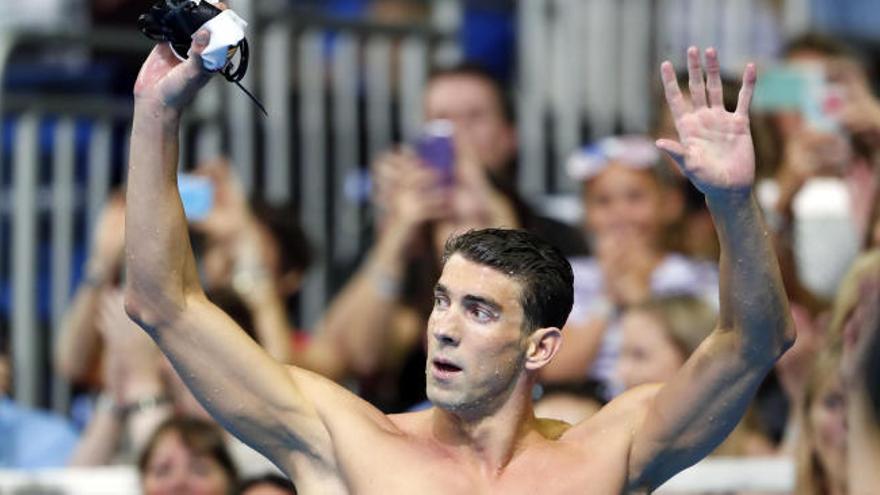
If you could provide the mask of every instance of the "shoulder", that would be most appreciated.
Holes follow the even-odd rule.
[[[331,438],[335,449],[344,449],[363,440],[368,445],[370,441],[377,441],[399,437],[404,434],[401,425],[406,426],[408,422],[399,418],[408,414],[392,416],[387,415],[370,403],[342,386],[316,373],[293,366],[288,366],[288,372],[295,383],[311,401],[319,420]],[[416,416],[420,413],[409,413]]]
[[[639,386],[625,392],[608,403],[594,415],[573,427],[571,432],[588,432],[596,430],[618,432],[628,436],[632,434],[633,428],[641,422],[663,384],[658,383]]]
[[[433,406],[416,411],[398,414],[387,415],[388,420],[394,425],[399,432],[406,435],[419,436],[430,430],[432,418],[434,413],[434,407]]]

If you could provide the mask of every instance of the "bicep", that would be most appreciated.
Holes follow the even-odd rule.
[[[291,449],[309,449],[311,444],[321,437],[323,428],[312,404],[302,393],[285,368],[270,357],[264,350],[242,331],[228,315],[198,294],[188,298],[184,309],[161,328],[151,329],[151,333],[180,376],[199,401],[217,421],[245,442],[270,457],[275,457],[279,452]]]
[[[636,420],[629,459],[629,479],[633,486],[655,488],[681,470],[697,462],[721,443],[740,421],[768,369],[750,364],[736,342],[736,337],[730,332],[716,331],[702,343],[677,374],[644,403],[643,411]]]

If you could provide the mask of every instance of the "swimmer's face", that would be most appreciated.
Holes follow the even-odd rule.
[[[809,428],[812,434],[812,450],[818,457],[820,463],[832,482],[846,476],[846,436],[847,438],[845,394],[839,376],[830,376],[820,385],[808,411]]]
[[[505,400],[519,379],[523,379],[524,358],[529,338],[523,330],[524,314],[520,301],[521,287],[519,282],[497,270],[468,260],[456,254],[450,257],[435,288],[433,309],[428,322],[428,356],[426,364],[427,396],[434,404],[448,410],[464,412],[477,412],[490,410]]]
[[[177,432],[169,431],[160,438],[144,470],[142,482],[144,495],[168,495],[182,493],[197,495],[226,495],[229,491],[231,481],[218,461],[208,455],[195,455],[188,449]]]
[[[637,169],[614,163],[613,162],[597,175],[588,180],[583,189],[583,199],[587,213],[585,217],[587,230],[598,238],[604,237],[617,239],[622,242],[635,241],[656,244],[660,236],[664,222],[664,212],[661,187],[651,171]]]
[[[632,310],[625,314],[621,322],[623,337],[620,356],[617,367],[617,375],[626,389],[647,383],[666,382],[674,375],[686,360],[679,350],[670,340],[666,330],[658,319],[646,311]]]

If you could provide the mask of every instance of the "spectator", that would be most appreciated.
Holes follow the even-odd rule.
[[[584,254],[587,250],[582,235],[567,224],[536,214],[531,207],[516,191],[517,172],[520,167],[529,167],[530,163],[521,163],[518,159],[518,148],[514,110],[506,89],[498,80],[477,65],[462,64],[434,72],[427,83],[424,95],[425,116],[427,120],[443,119],[452,121],[458,134],[468,136],[477,164],[487,171],[492,185],[515,215],[518,226],[538,234],[559,247],[568,256]]]
[[[77,440],[77,435],[68,421],[55,415],[21,406],[9,397],[12,380],[11,354],[6,326],[0,324],[0,439],[0,469],[33,469],[63,466],[72,452]]]
[[[336,348],[322,332],[317,331],[306,337],[304,333],[293,331],[293,317],[290,302],[299,291],[302,279],[311,261],[310,247],[303,231],[291,209],[262,202],[248,202],[240,183],[227,162],[222,160],[200,165],[194,174],[208,178],[213,186],[214,200],[209,213],[203,218],[191,220],[191,228],[201,239],[200,260],[206,286],[212,295],[226,291],[242,302],[252,316],[253,328],[257,340],[277,361],[293,363],[320,373],[332,379],[340,379],[342,364],[336,352]]]
[[[339,378],[339,366],[332,347],[317,333],[306,342],[301,333],[293,332],[288,302],[297,294],[303,275],[311,260],[309,246],[302,229],[286,209],[258,202],[252,207],[247,200],[238,181],[224,160],[199,166],[195,172],[211,182],[211,207],[205,217],[192,220],[191,227],[198,236],[199,261],[210,295],[238,308],[235,314],[246,313],[246,328],[254,331],[257,340],[279,361],[296,363],[332,378]],[[84,279],[80,284],[62,320],[54,361],[57,372],[69,381],[95,389],[101,389],[101,332],[96,325],[102,298],[119,284],[124,242],[124,198],[117,192],[110,197],[96,224]]]
[[[797,455],[797,472],[795,493],[806,495],[843,495],[847,493],[846,463],[847,454],[846,409],[845,399],[838,369],[840,360],[831,353],[826,352],[817,360],[807,384],[803,405],[803,418]]]
[[[811,372],[806,384],[799,425],[797,479],[796,493],[810,495],[859,495],[873,493],[880,482],[875,468],[880,462],[880,422],[872,394],[877,394],[870,384],[876,384],[876,376],[871,375],[872,352],[876,352],[880,324],[880,252],[874,251],[859,257],[844,279],[836,299],[829,334],[829,343],[824,349]]]
[[[816,73],[824,92],[791,91],[802,95],[795,108],[779,108],[774,102],[763,103],[761,87],[756,94],[756,107],[769,111],[779,142],[780,155],[774,178],[760,185],[760,198],[777,231],[777,242],[788,290],[793,299],[815,316],[828,306],[821,300],[833,297],[841,278],[859,250],[867,231],[873,198],[877,187],[872,168],[880,142],[872,138],[880,127],[874,108],[880,106],[868,90],[866,70],[854,52],[836,40],[815,34],[807,34],[789,42],[784,52],[784,70],[793,70],[803,78],[812,73]]]
[[[608,137],[576,153],[568,163],[570,176],[582,182],[582,196],[586,213],[584,227],[591,235],[595,257],[578,257],[571,259],[575,277],[575,304],[566,326],[566,344],[541,376],[546,382],[577,381],[589,378],[597,380],[606,386],[606,394],[613,396],[622,389],[612,376],[621,347],[620,314],[626,307],[643,303],[653,295],[692,294],[717,307],[717,270],[713,263],[695,261],[667,250],[663,242],[665,231],[681,210],[666,200],[670,190],[653,141],[641,136]]]
[[[620,357],[616,369],[621,384],[626,389],[649,383],[666,382],[671,378],[715,327],[717,320],[717,313],[707,304],[692,296],[667,296],[653,299],[627,309],[621,318],[622,340]]]
[[[621,319],[622,336],[621,353],[616,369],[618,380],[626,390],[650,383],[664,383],[671,380],[689,358],[716,327],[718,315],[712,307],[694,296],[678,295],[653,298],[644,303],[626,309]],[[722,444],[714,451],[714,455],[732,456],[771,455],[775,450],[770,441],[761,433],[753,405],[740,423]]]
[[[880,376],[877,358],[880,353],[880,265],[875,261],[862,275],[859,286],[859,302],[843,329],[842,339],[841,374],[845,394],[848,458],[847,474],[850,495],[866,495],[875,491],[880,484],[880,473],[876,470],[880,462],[880,399],[880,391],[877,387]]]
[[[162,423],[151,436],[139,460],[138,465],[144,495],[161,495],[173,493],[184,493],[194,495],[227,495],[232,492],[238,481],[238,472],[226,447],[222,430],[212,423],[203,420],[191,418],[175,418]]]
[[[100,388],[100,358],[101,342],[96,320],[103,295],[119,286],[123,262],[125,211],[124,197],[120,190],[110,195],[95,224],[88,258],[85,265],[85,274],[64,314],[58,333],[58,341],[55,346],[54,367],[56,372],[68,382],[93,388]]]
[[[104,344],[104,388],[95,411],[70,462],[73,466],[93,466],[131,462],[145,449],[159,425],[171,418],[184,417],[210,421],[210,416],[188,390],[179,376],[150,339],[144,336],[124,312],[121,292],[117,290],[107,293],[100,306],[97,324]],[[248,475],[258,475],[277,471],[270,462],[231,435],[226,435],[227,448],[241,472]],[[252,328],[250,316],[244,304],[234,298],[234,294],[226,293],[216,299],[243,328]]]

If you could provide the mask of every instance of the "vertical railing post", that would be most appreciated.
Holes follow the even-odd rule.
[[[62,321],[69,301],[72,275],[72,265],[74,245],[73,240],[74,234],[73,230],[75,201],[74,195],[75,139],[73,118],[65,117],[59,120],[55,128],[53,147],[53,182],[51,190],[52,197],[51,202],[52,289],[51,300],[52,356],[54,356]],[[56,376],[52,383],[51,391],[53,409],[60,413],[65,412],[69,404],[70,392],[68,384]]]
[[[37,174],[39,163],[39,116],[35,114],[24,114],[18,120],[14,142],[13,165],[13,187],[14,205],[12,217],[12,329],[11,333],[15,396],[21,404],[33,407],[38,404],[44,370],[40,367],[43,344],[39,334],[40,330],[36,316],[37,292],[37,206],[36,202]]]
[[[301,133],[301,187],[299,192],[301,199],[301,221],[305,231],[317,252],[327,252],[330,240],[327,233],[329,209],[333,201],[327,195],[327,178],[325,94],[325,69],[323,49],[323,32],[316,30],[304,31],[298,41],[299,61],[297,71],[299,82],[301,107],[299,117],[299,126]],[[301,312],[302,323],[307,328],[312,328],[317,321],[326,303],[328,266],[332,261],[332,256],[324,256],[308,272],[303,284]]]

